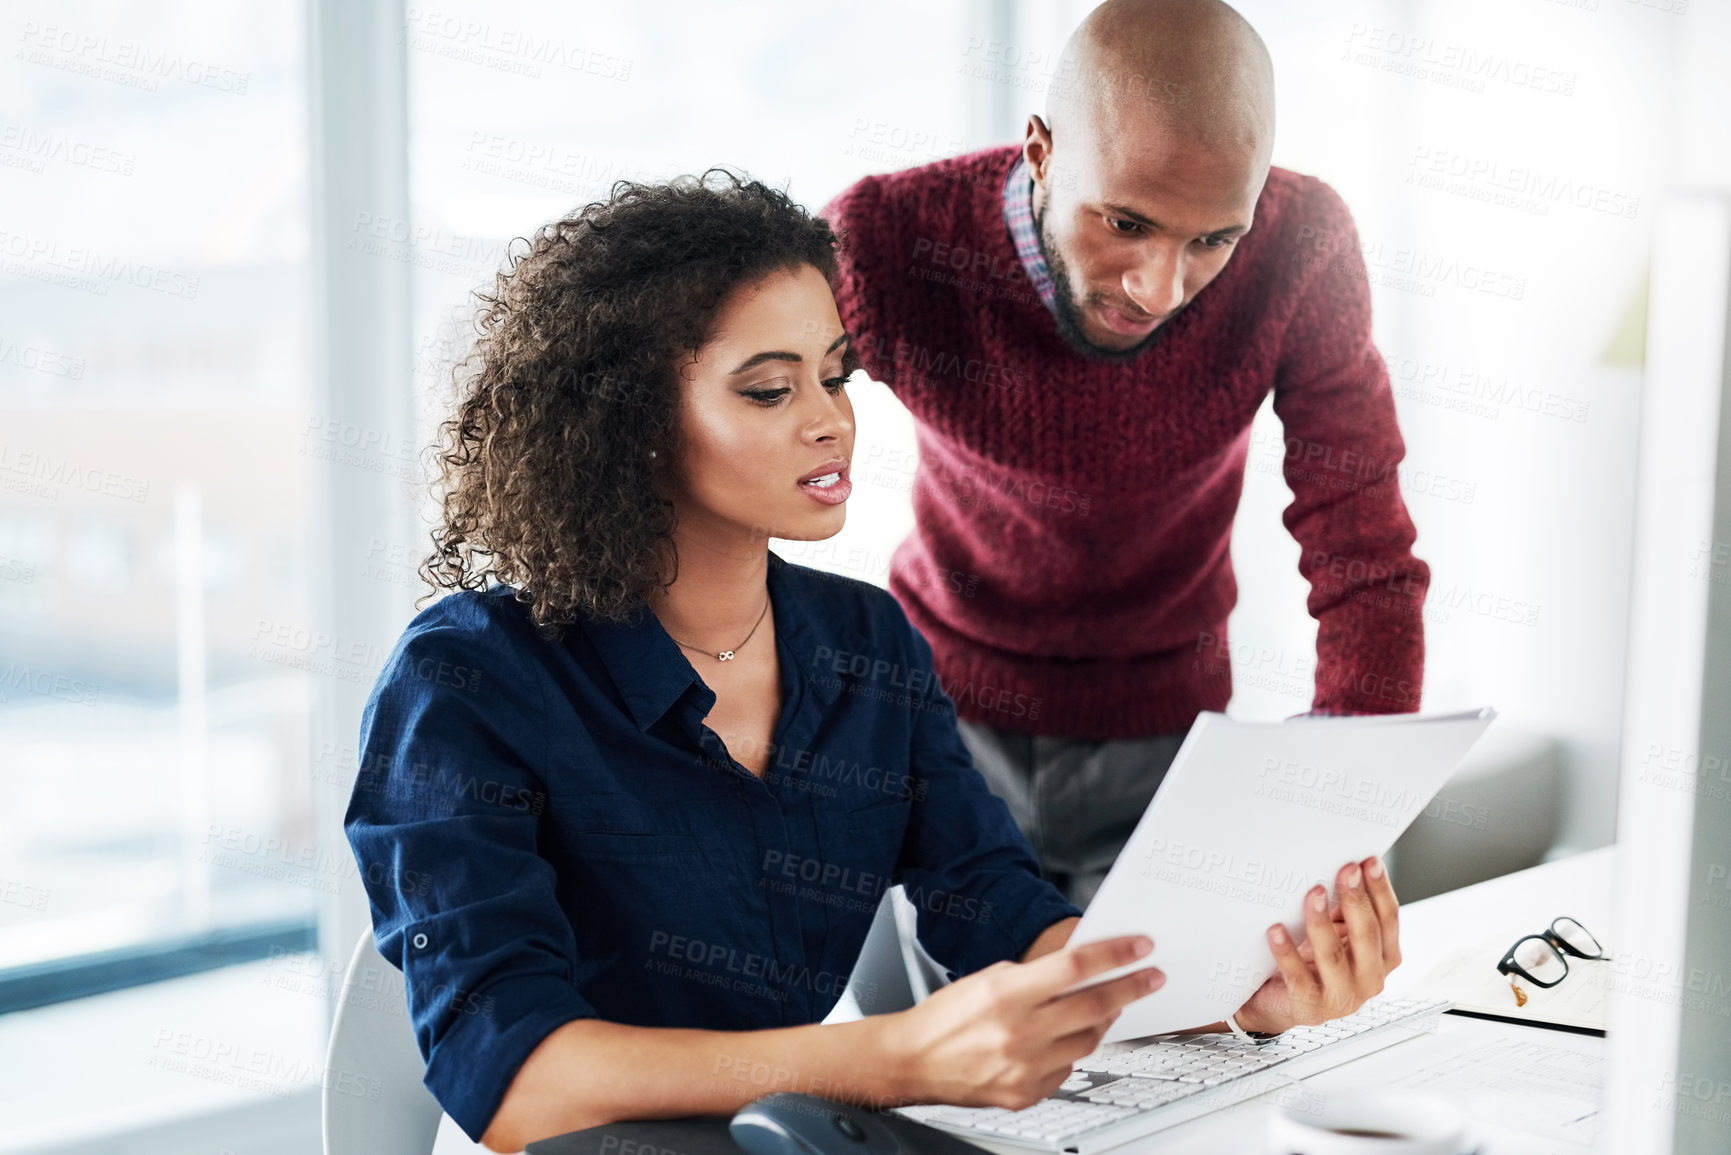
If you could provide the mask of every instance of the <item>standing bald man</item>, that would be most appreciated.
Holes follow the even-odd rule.
[[[1416,534],[1397,487],[1403,449],[1385,367],[1372,344],[1368,284],[1353,223],[1339,196],[1317,179],[1270,166],[1275,109],[1269,54],[1250,24],[1219,0],[1110,0],[1092,11],[1067,44],[1043,117],[1030,115],[1024,141],[856,183],[823,210],[844,240],[839,310],[867,373],[889,385],[916,418],[921,463],[912,489],[917,528],[894,554],[889,586],[934,647],[938,674],[957,705],[963,736],[994,792],[1004,798],[1053,880],[1086,906],[1143,811],[1197,713],[1226,708],[1231,692],[1227,621],[1237,593],[1228,551],[1254,414],[1270,391],[1285,433],[1284,476],[1295,497],[1282,519],[1297,540],[1318,628],[1314,712],[1391,713],[1418,709],[1423,661],[1422,606],[1430,571],[1411,551]]]

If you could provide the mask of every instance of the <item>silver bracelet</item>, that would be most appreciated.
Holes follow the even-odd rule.
[[[1252,1043],[1259,1046],[1271,1041],[1279,1036],[1270,1034],[1257,1036],[1246,1031],[1236,1022],[1235,1013],[1228,1013],[1225,1021],[1234,1035],[1241,1040]]]

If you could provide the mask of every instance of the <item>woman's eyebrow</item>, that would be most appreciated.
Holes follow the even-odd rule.
[[[799,353],[772,350],[757,353],[748,358],[728,374],[738,375],[769,361],[783,361],[793,363],[801,363],[804,359]],[[838,348],[849,340],[849,336],[845,331],[837,337],[825,351],[826,355]]]

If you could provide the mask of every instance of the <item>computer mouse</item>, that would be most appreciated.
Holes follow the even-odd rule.
[[[729,1126],[731,1138],[750,1155],[901,1155],[902,1146],[885,1119],[878,1114],[808,1094],[782,1092],[754,1101],[735,1114]]]

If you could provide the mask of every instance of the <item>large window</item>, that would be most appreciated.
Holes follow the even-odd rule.
[[[66,3],[11,5],[6,16],[7,64],[0,78],[0,554],[0,1000],[5,1010],[307,941],[318,895],[342,884],[343,866],[312,839],[306,788],[308,676],[283,628],[306,621],[307,489],[307,174],[303,10],[292,0],[247,5],[182,0],[133,6]]]

